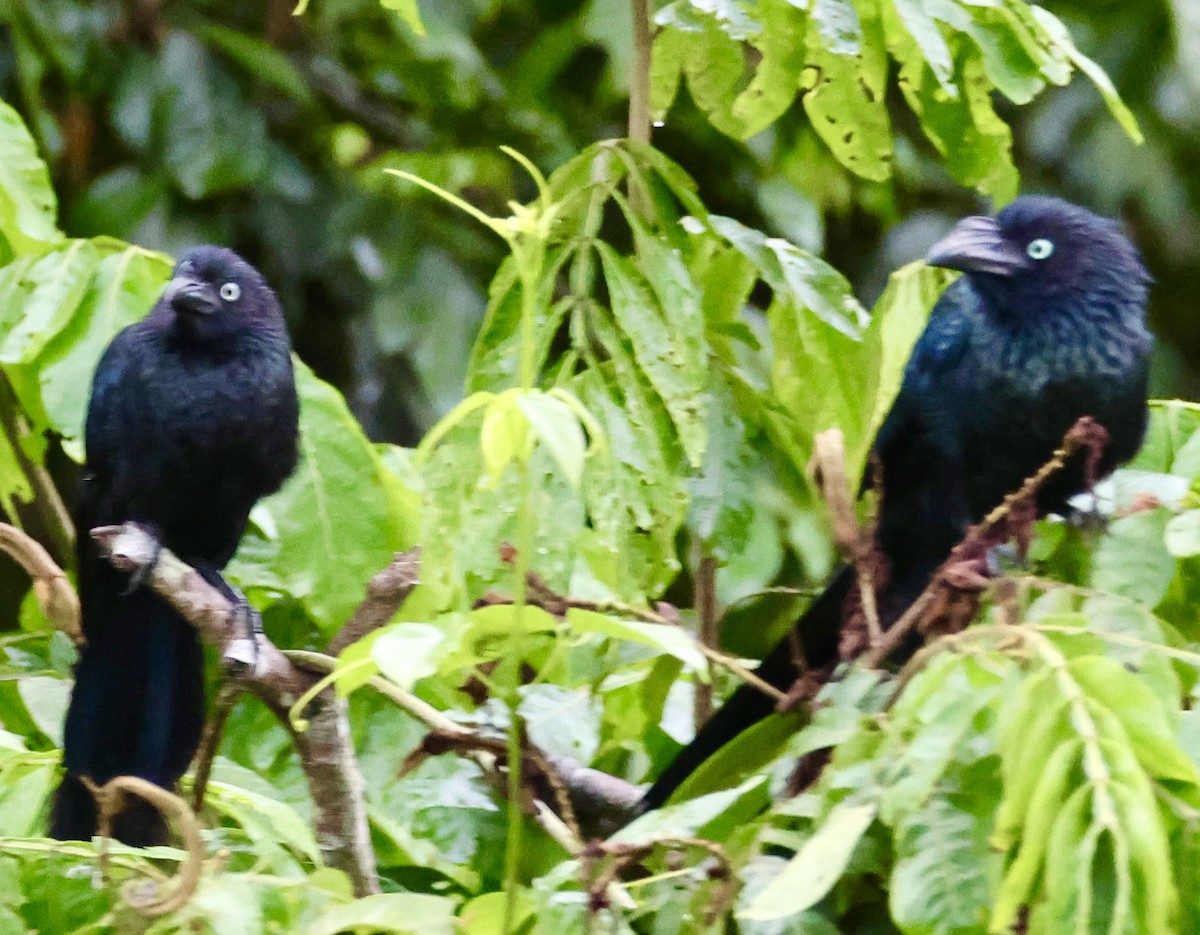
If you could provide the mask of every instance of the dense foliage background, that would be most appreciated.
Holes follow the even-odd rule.
[[[688,737],[716,677],[694,640],[651,610],[663,597],[730,651],[754,656],[787,626],[805,597],[777,589],[818,584],[833,562],[825,515],[806,475],[816,432],[839,426],[856,477],[943,275],[909,263],[956,217],[1021,190],[1049,190],[1126,219],[1158,280],[1150,319],[1161,340],[1155,379],[1159,395],[1194,395],[1200,350],[1190,316],[1200,262],[1200,28],[1186,2],[1025,4],[1017,0],[771,0],[658,4],[648,87],[653,146],[625,140],[631,87],[641,88],[627,0],[543,3],[316,0],[297,16],[290,2],[3,0],[0,12],[0,496],[6,514],[70,568],[70,504],[90,370],[108,338],[150,307],[179,248],[198,241],[229,243],[262,269],[281,295],[302,361],[304,461],[289,486],[258,508],[231,575],[251,595],[279,646],[321,649],[362,598],[366,581],[400,548],[423,545],[423,581],[391,626],[342,655],[384,894],[353,900],[346,877],[321,865],[305,787],[285,731],[248,700],[234,710],[208,792],[205,880],[185,909],[149,923],[94,881],[94,848],[41,840],[74,649],[46,620],[22,571],[5,564],[0,593],[8,622],[0,646],[0,932],[703,932],[1192,932],[1200,928],[1194,878],[1200,844],[1200,734],[1190,709],[1200,645],[1195,619],[1200,407],[1156,403],[1147,448],[1105,491],[1116,517],[1102,534],[1043,523],[1030,560],[977,624],[897,679],[863,669],[828,688],[814,717],[775,718],[696,779],[693,802],[638,820],[590,857],[568,852],[515,810],[465,757],[435,756],[398,778],[401,761],[427,731],[363,684],[375,672],[486,736],[509,737],[521,723],[534,744],[638,783],[655,774]],[[554,591],[590,604],[564,615],[478,599],[525,592],[504,543]],[[798,756],[834,745],[833,760],[800,796],[777,799]],[[155,874],[147,858],[119,849],[110,871],[119,880]],[[593,883],[632,853],[621,882]],[[164,850],[156,870],[170,872],[181,852]],[[450,204],[416,179],[464,198]]]

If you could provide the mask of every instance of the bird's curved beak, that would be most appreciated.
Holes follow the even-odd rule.
[[[1020,247],[1006,238],[994,219],[984,216],[970,216],[959,222],[950,233],[931,248],[925,259],[928,265],[969,272],[979,272],[1007,276],[1033,267],[1031,260]]]
[[[185,276],[177,276],[168,283],[163,295],[164,300],[178,314],[210,315],[220,307],[220,303],[211,285],[200,280]]]

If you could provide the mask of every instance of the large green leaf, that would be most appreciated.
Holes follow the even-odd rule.
[[[19,253],[38,252],[63,238],[56,226],[57,201],[50,184],[49,172],[37,152],[35,144],[19,115],[9,104],[0,101],[0,236],[5,242],[0,252],[0,260],[7,263]]]
[[[316,623],[327,631],[336,629],[364,597],[367,581],[390,561],[395,551],[413,544],[417,527],[400,482],[386,467],[334,388],[315,377],[307,367],[297,362],[297,387],[301,402],[300,459],[295,472],[281,490],[256,507],[256,516],[270,518],[258,523],[258,532],[248,536],[230,572],[241,585],[281,591],[300,601]]]
[[[143,317],[152,305],[169,275],[171,264],[169,257],[112,241],[102,240],[95,243],[105,254],[96,266],[77,308],[69,323],[46,347],[37,360],[43,407],[51,425],[63,438],[64,444],[70,453],[81,456],[83,422],[90,390],[90,379],[81,379],[80,374],[91,374],[104,349],[118,331]]]

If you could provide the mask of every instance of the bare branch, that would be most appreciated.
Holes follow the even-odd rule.
[[[349,620],[330,641],[327,651],[329,655],[336,656],[344,649],[364,636],[388,623],[411,592],[419,583],[421,552],[419,547],[407,552],[396,552],[393,561],[374,576],[368,584],[366,596]]]
[[[977,580],[970,567],[990,546],[1010,537],[1015,532],[1020,535],[1020,529],[1011,529],[1014,520],[1028,525],[1037,494],[1049,478],[1064,467],[1073,456],[1086,451],[1087,461],[1085,467],[1089,483],[1093,480],[1099,453],[1107,442],[1107,433],[1092,417],[1081,417],[1065,434],[1061,445],[1041,468],[1023,482],[1018,490],[1010,494],[980,522],[971,527],[964,538],[934,574],[924,591],[895,624],[861,658],[862,665],[875,668],[902,642],[904,638],[922,619],[938,599],[953,591],[981,592],[987,580]]]
[[[255,664],[238,678],[243,686],[262,701],[292,734],[316,809],[316,837],[326,863],[349,874],[358,896],[379,892],[379,883],[367,824],[363,781],[354,756],[345,700],[336,698],[331,690],[322,693],[313,704],[307,731],[296,732],[288,717],[290,708],[318,679],[294,666],[265,636],[258,636]],[[145,570],[153,563],[146,582],[199,631],[203,639],[227,657],[236,653],[235,644],[244,639],[240,610],[193,569],[165,548],[159,550],[151,535],[135,524],[92,529],[92,536],[115,567],[130,572]]]
[[[32,578],[35,595],[44,614],[53,626],[67,633],[77,645],[83,641],[80,623],[80,608],[77,595],[61,568],[57,565],[46,549],[24,532],[11,525],[0,523],[0,549],[12,557]]]

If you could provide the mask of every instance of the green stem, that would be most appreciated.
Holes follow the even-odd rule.
[[[514,619],[513,652],[518,664],[513,667],[513,683],[507,697],[510,714],[510,725],[507,737],[508,774],[507,779],[507,831],[505,865],[505,886],[506,896],[503,932],[513,935],[518,927],[517,906],[524,825],[524,817],[521,806],[522,796],[522,723],[519,712],[521,664],[525,651],[524,611],[527,606],[527,576],[530,564],[529,555],[533,546],[532,475],[528,461],[520,461],[520,494],[517,517],[517,547],[514,565]]]
[[[516,932],[524,816],[521,808],[522,794],[522,725],[519,713],[521,665],[525,653],[524,620],[527,603],[527,580],[534,540],[534,517],[532,507],[532,474],[528,459],[519,460],[519,496],[517,509],[516,552],[514,563],[514,617],[513,654],[518,663],[513,667],[512,684],[507,697],[510,714],[510,725],[507,738],[508,776],[507,787],[507,833],[504,878],[506,894],[503,931],[509,935]],[[536,380],[536,337],[537,287],[545,257],[544,244],[539,242],[531,247],[527,242],[517,248],[516,255],[522,290],[521,340],[518,372],[521,389],[532,390]]]

